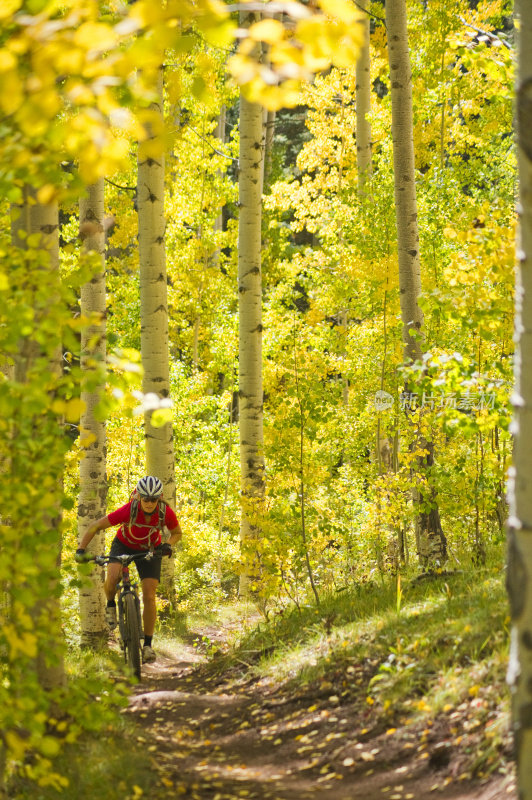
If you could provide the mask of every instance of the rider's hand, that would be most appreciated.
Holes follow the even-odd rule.
[[[75,561],[78,563],[84,563],[90,560],[90,555],[86,552],[84,548],[79,548],[76,550],[75,557]]]
[[[157,552],[161,554],[161,556],[169,556],[169,558],[172,554],[172,550],[171,546],[168,542],[164,542],[159,545],[155,548]]]

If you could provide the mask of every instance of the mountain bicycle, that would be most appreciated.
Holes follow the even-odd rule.
[[[118,626],[121,646],[124,653],[124,659],[137,679],[141,680],[142,647],[143,633],[140,606],[140,600],[138,592],[137,583],[132,582],[130,575],[129,565],[138,558],[148,559],[161,558],[159,554],[149,551],[126,555],[111,556],[107,555],[93,556],[86,560],[91,560],[100,566],[104,566],[112,562],[121,564],[121,572],[117,587],[118,593],[117,600]]]

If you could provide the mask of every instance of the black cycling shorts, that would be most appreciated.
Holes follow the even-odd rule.
[[[161,569],[161,559],[158,555],[152,559],[148,560],[142,558],[138,558],[133,562],[136,566],[140,579],[149,578],[153,578],[160,581]],[[110,556],[137,554],[148,551],[139,551],[126,545],[115,536],[111,545]]]

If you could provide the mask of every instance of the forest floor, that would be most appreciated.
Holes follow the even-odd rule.
[[[476,781],[470,779],[471,758],[480,739],[479,727],[473,723],[468,709],[459,707],[451,714],[390,729],[367,703],[365,673],[370,668],[361,663],[349,689],[332,667],[331,675],[298,687],[243,669],[213,669],[197,646],[159,644],[157,662],[143,667],[143,681],[137,685],[125,713],[140,751],[149,753],[155,777],[149,794],[155,800],[164,800],[181,796],[199,800],[235,800],[239,798],[274,800],[420,800],[433,797],[457,800],[517,800],[514,774],[510,765]],[[222,643],[230,631],[222,625],[199,632],[205,641]],[[142,796],[140,787],[133,797]]]

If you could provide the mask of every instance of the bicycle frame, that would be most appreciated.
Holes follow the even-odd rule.
[[[136,583],[131,581],[129,565],[138,558],[149,559],[154,557],[153,550],[136,554],[113,556],[96,556],[92,559],[99,565],[103,566],[112,563],[120,563],[121,569],[119,580],[117,584],[118,596],[117,606],[119,633],[125,660],[139,681],[141,677],[141,658],[143,633],[140,606],[140,600]]]

